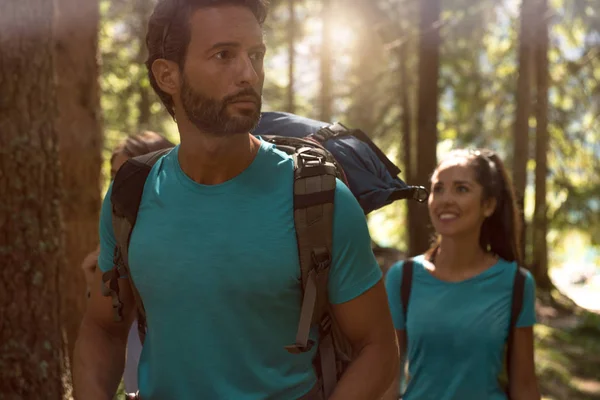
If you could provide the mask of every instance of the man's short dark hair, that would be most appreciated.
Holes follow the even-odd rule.
[[[160,89],[152,72],[151,68],[154,61],[161,58],[176,62],[182,70],[190,38],[190,29],[189,22],[192,15],[197,9],[226,5],[236,5],[247,7],[254,15],[261,27],[265,20],[268,10],[268,0],[159,0],[149,20],[146,38],[146,43],[148,51],[148,57],[145,64],[148,70],[148,74],[151,85],[173,118],[174,116],[174,105],[171,96]]]

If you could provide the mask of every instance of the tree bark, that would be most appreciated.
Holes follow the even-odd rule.
[[[536,38],[536,49],[535,53],[536,61],[537,96],[536,107],[536,140],[535,157],[536,161],[535,180],[535,205],[533,229],[533,271],[538,287],[548,290],[553,287],[548,273],[547,222],[547,204],[546,200],[547,192],[547,178],[548,172],[547,155],[549,146],[548,127],[548,88],[549,84],[548,55],[548,36],[547,13],[548,9],[547,0],[539,0],[539,6],[536,15],[538,19]]]
[[[320,99],[320,120],[326,122],[331,122],[332,116],[332,102],[333,98],[332,87],[332,29],[331,25],[332,13],[332,0],[321,0],[322,4],[322,11],[321,15],[322,21],[322,37],[321,50],[320,73],[321,84]]]
[[[410,183],[417,185],[428,186],[429,178],[436,166],[437,160],[436,150],[437,138],[438,105],[439,91],[438,87],[439,73],[439,52],[440,46],[439,23],[441,8],[440,0],[421,0],[419,4],[420,12],[419,28],[420,32],[419,55],[419,75],[417,125],[418,132],[417,143],[415,180]],[[412,226],[409,235],[409,256],[420,254],[428,249],[432,233],[430,221],[427,208],[416,206],[412,216],[417,223]]]
[[[0,84],[3,92],[0,98],[0,191],[2,198],[0,205],[0,376],[0,391],[4,399],[63,399],[67,392],[66,383],[62,380],[68,378],[60,321],[59,274],[64,261],[63,246],[63,232],[60,212],[61,186],[57,132],[55,128],[56,114],[56,98],[53,29],[54,2],[41,0],[1,0],[0,5]]]
[[[531,56],[533,49],[533,18],[531,0],[522,0],[521,11],[519,55],[518,56],[519,67],[516,98],[516,111],[514,127],[513,154],[513,178],[518,204],[521,214],[521,223],[522,227],[520,252],[524,263],[526,260],[526,224],[524,212],[525,206],[525,195],[527,183],[527,162],[529,158],[529,121],[531,105]]]
[[[297,35],[297,30],[296,11],[295,6],[296,0],[288,0],[288,14],[289,12],[288,35],[288,76],[287,99],[286,112],[295,113],[295,92],[294,88],[295,50],[295,43]]]
[[[98,224],[100,204],[100,189],[102,138],[99,101],[97,52],[98,40],[99,6],[98,0],[56,0],[56,22],[55,59],[57,83],[58,116],[57,125],[64,193],[62,212],[66,232],[65,249],[66,263],[62,264],[60,273],[61,319],[65,330],[70,359],[85,306],[85,281],[80,265],[86,254],[96,248],[98,241]]]
[[[147,57],[147,50],[145,38],[146,36],[146,26],[153,9],[153,2],[146,0],[137,0],[134,5],[135,12],[139,25],[136,25],[138,46],[137,62],[143,72],[141,72],[138,79],[135,83],[138,89],[140,97],[138,103],[138,131],[157,129],[151,126],[150,127],[152,99],[151,87],[145,73],[146,69],[144,65]]]

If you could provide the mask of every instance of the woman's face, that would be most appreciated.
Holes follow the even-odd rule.
[[[113,159],[111,166],[111,179],[114,179],[115,176],[120,167],[130,158],[122,152],[120,152],[116,154],[116,155]]]
[[[477,182],[473,168],[467,165],[466,160],[452,159],[440,164],[432,176],[431,193],[428,200],[428,207],[431,220],[437,233],[443,237],[449,237],[468,236],[474,234],[478,237],[482,225],[485,219],[493,213],[495,206],[495,198],[482,202],[483,187]]]

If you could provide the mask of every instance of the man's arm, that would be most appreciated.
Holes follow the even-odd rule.
[[[102,283],[102,272],[98,267],[95,272],[93,288],[83,319],[75,346],[73,367],[75,400],[110,400],[114,397],[123,373],[127,335],[134,316],[134,301],[129,284],[125,279],[119,279],[120,298],[124,305],[122,322],[115,322],[113,318],[112,301],[110,297],[104,297],[100,290]]]
[[[332,305],[333,315],[343,332],[350,341],[357,356],[339,381],[330,400],[375,399],[381,398],[392,383],[398,372],[398,348],[383,282],[380,281],[373,287],[354,299],[344,303]]]

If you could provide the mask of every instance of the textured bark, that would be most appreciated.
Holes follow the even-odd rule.
[[[62,264],[60,273],[61,319],[66,334],[67,346],[71,357],[79,326],[85,306],[85,280],[79,265],[88,252],[96,248],[98,240],[97,230],[100,205],[100,184],[102,137],[99,122],[99,104],[97,50],[99,11],[98,0],[56,0],[57,9],[55,25],[55,60],[57,80],[58,117],[57,126],[65,198],[61,205],[66,234],[66,263]]]
[[[552,285],[548,272],[548,260],[547,231],[548,223],[546,198],[547,194],[547,180],[548,170],[547,155],[549,147],[548,126],[548,86],[549,80],[548,57],[548,34],[547,13],[548,9],[547,0],[540,0],[536,14],[538,20],[536,36],[536,49],[535,53],[536,63],[536,78],[537,82],[536,97],[536,140],[535,157],[536,161],[535,178],[535,206],[533,226],[533,266],[532,270],[539,288],[550,289]]]
[[[516,111],[514,127],[513,154],[513,178],[518,204],[520,208],[522,229],[521,240],[521,255],[524,261],[526,260],[526,223],[523,211],[525,207],[525,193],[527,182],[527,162],[529,158],[529,119],[531,112],[531,56],[533,49],[533,28],[532,0],[522,0],[518,58],[519,64],[516,99]]]
[[[428,186],[429,178],[436,166],[437,160],[436,152],[437,136],[438,103],[439,93],[438,85],[439,75],[439,56],[440,42],[439,25],[441,5],[439,0],[422,0],[419,2],[420,12],[419,76],[417,127],[418,131],[417,144],[415,180],[411,184]],[[409,257],[422,253],[428,249],[432,233],[430,221],[427,208],[416,206],[412,215],[417,223],[411,226],[409,248]]]
[[[409,53],[408,48],[409,43],[406,41],[398,47],[399,77],[398,94],[401,101],[401,106],[402,112],[401,116],[402,138],[403,150],[402,154],[404,161],[404,173],[406,180],[409,184],[414,184],[426,186],[426,182],[416,182],[417,161],[415,156],[416,150],[416,136],[413,127],[413,109],[411,105],[411,87],[409,79],[408,57]],[[418,208],[424,208],[424,205],[411,200],[407,201],[406,214],[408,244],[407,247],[408,250],[416,248],[415,237],[412,233],[418,230],[418,226],[421,221],[418,220]],[[408,33],[401,29],[400,37],[407,37]],[[410,16],[408,14],[404,16],[405,21],[409,21]]]
[[[147,56],[146,40],[145,42],[147,22],[153,10],[154,2],[146,0],[136,0],[134,7],[134,11],[139,23],[136,27],[137,31],[137,45],[139,46],[137,58],[137,62],[142,68],[144,76],[146,69],[144,66]],[[150,126],[152,100],[151,87],[149,83],[145,78],[139,77],[137,84],[140,97],[138,103],[139,116],[138,117],[138,130],[152,130],[157,129]],[[98,0],[95,0],[97,8]]]
[[[53,58],[53,2],[42,0],[0,0],[0,81],[2,95],[0,99],[0,191],[2,197],[0,211],[0,398],[5,399],[63,399],[66,390],[63,382],[66,367],[60,325],[60,305],[58,293],[58,276],[65,257],[62,251],[62,228],[60,214],[60,198],[61,192],[57,134],[54,125],[56,118],[56,99]]]
[[[295,98],[294,83],[295,51],[295,44],[297,33],[296,11],[295,6],[296,0],[288,0],[289,23],[287,28],[288,64],[288,76],[287,99],[286,112],[295,113]]]
[[[333,89],[332,76],[332,45],[331,41],[332,37],[332,28],[331,24],[332,14],[332,4],[333,0],[321,0],[322,4],[322,10],[321,14],[322,22],[322,42],[321,47],[320,70],[321,89],[320,92],[320,120],[326,122],[331,122],[332,116]]]

